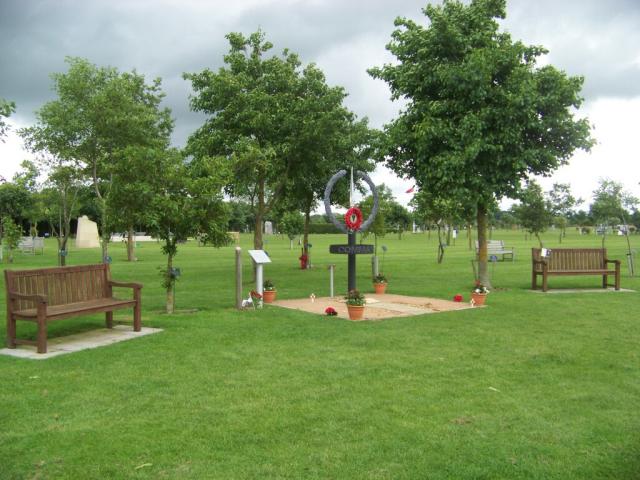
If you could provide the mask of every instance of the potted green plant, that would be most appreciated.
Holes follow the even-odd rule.
[[[364,311],[366,300],[364,295],[357,290],[350,290],[345,298],[350,320],[363,320]]]
[[[266,279],[263,284],[263,299],[264,303],[272,303],[276,298],[277,291],[274,284],[272,280]]]
[[[373,284],[375,291],[376,294],[383,294],[385,293],[388,282],[388,281],[385,275],[381,273],[378,273],[373,279]]]
[[[486,298],[489,292],[487,288],[478,281],[477,281],[475,286],[471,293],[472,293],[472,301],[475,306],[481,306],[485,304]]]

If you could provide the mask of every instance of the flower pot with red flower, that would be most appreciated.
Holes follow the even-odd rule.
[[[481,306],[485,305],[487,294],[488,296],[489,290],[485,286],[478,282],[477,281],[475,288],[471,291],[472,298],[472,302],[474,306]]]
[[[373,278],[373,284],[375,291],[376,294],[383,294],[385,293],[388,282],[388,281],[385,275],[381,273],[380,273]]]
[[[263,299],[264,303],[272,303],[276,299],[277,291],[274,284],[272,280],[266,280],[263,285]]]
[[[350,290],[345,298],[350,320],[362,320],[364,316],[364,312],[366,300],[364,295],[357,290]]]

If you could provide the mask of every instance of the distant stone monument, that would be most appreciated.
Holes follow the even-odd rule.
[[[265,235],[272,235],[273,233],[273,225],[271,221],[265,221],[264,226],[264,231]]]
[[[75,248],[100,248],[100,241],[97,224],[90,220],[86,215],[79,218],[78,221],[75,243]]]

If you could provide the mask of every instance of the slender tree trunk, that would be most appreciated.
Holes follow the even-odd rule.
[[[440,264],[443,262],[443,259],[445,251],[444,246],[444,242],[442,237],[442,233],[441,226],[438,222],[437,226],[438,240],[438,246],[437,263]]]
[[[258,202],[255,219],[254,242],[254,249],[259,250],[263,250],[263,239],[262,235],[263,229],[263,224],[265,209],[265,182],[263,178],[258,181],[258,185],[257,200]]]
[[[310,220],[310,213],[311,207],[309,203],[305,209],[305,216],[303,234],[303,254],[308,256],[308,242],[309,238]]]
[[[542,247],[543,249],[543,243],[540,237],[538,232],[536,232],[535,235],[539,243],[541,249]]]
[[[167,282],[166,297],[166,313],[171,314],[174,312],[175,306],[174,285],[175,283],[175,277],[171,282]],[[169,279],[172,274],[173,255],[169,254],[167,257],[167,275]]]
[[[488,288],[492,288],[489,275],[488,262],[487,237],[487,210],[486,205],[479,201],[477,212],[477,222],[479,251],[478,266],[478,279],[481,284]]]
[[[127,234],[127,255],[128,261],[136,261],[135,254],[135,247],[134,230],[134,226],[129,226]]]
[[[451,225],[447,225],[447,236],[446,245],[449,246],[451,245],[452,235],[452,229]]]
[[[468,244],[468,248],[470,251],[473,250],[472,237],[471,230],[472,228],[471,224],[467,224],[467,234]]]

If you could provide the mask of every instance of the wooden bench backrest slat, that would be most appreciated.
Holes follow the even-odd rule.
[[[547,258],[549,271],[570,271],[593,270],[601,270],[606,268],[605,260],[606,256],[606,249],[599,248],[597,249],[551,249],[551,254]],[[532,248],[532,257],[538,261],[540,258],[541,250],[538,248]],[[538,265],[535,271],[542,271],[542,267]]]
[[[97,299],[107,297],[109,292],[107,281],[110,277],[108,265],[99,264],[97,265],[90,265],[16,271],[12,270],[5,270],[6,289],[23,294],[38,294],[46,296],[50,305],[59,305]],[[18,300],[17,309],[21,310],[35,307],[35,302],[24,300]]]

